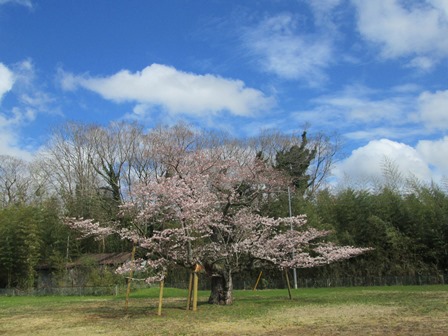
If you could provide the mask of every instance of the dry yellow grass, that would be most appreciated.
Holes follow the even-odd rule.
[[[47,336],[72,335],[80,336],[89,335],[274,335],[278,336],[299,335],[445,335],[448,331],[448,290],[440,286],[441,290],[401,292],[402,291],[353,289],[341,292],[335,289],[298,291],[299,297],[290,302],[285,296],[271,295],[263,297],[264,292],[257,292],[257,297],[248,292],[240,295],[233,307],[200,305],[198,312],[185,311],[185,298],[165,300],[165,308],[162,317],[156,315],[157,298],[135,298],[131,299],[128,311],[124,310],[124,300],[113,298],[64,298],[63,302],[56,298],[0,298],[0,335],[43,335]],[[205,301],[206,297],[202,296],[200,301]],[[3,305],[2,300],[8,300]]]
[[[302,335],[438,335],[446,335],[448,331],[447,313],[437,313],[430,317],[411,316],[403,316],[404,312],[398,308],[369,305],[348,305],[332,307],[303,307],[284,309],[276,312],[271,315],[252,319],[243,322],[221,321],[210,322],[206,325],[196,327],[192,334],[199,334],[204,335],[213,330],[213,335]]]

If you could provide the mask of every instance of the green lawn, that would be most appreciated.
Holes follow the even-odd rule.
[[[448,333],[448,286],[422,286],[418,287],[386,287],[305,289],[293,290],[293,300],[289,300],[286,290],[235,291],[235,303],[231,306],[214,306],[206,304],[208,292],[200,292],[198,312],[185,311],[187,291],[175,289],[165,289],[163,316],[157,316],[158,288],[145,289],[132,293],[128,310],[124,310],[125,297],[0,297],[0,335],[139,335],[348,335],[444,335]]]

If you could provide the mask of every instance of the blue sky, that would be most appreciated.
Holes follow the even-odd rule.
[[[136,120],[148,127],[184,120],[205,128],[222,129],[241,137],[254,135],[263,129],[275,128],[285,132],[298,131],[308,124],[310,133],[338,134],[343,138],[346,157],[334,168],[336,178],[364,179],[380,174],[386,158],[405,175],[411,174],[424,181],[445,181],[448,174],[448,0],[281,0],[252,0],[240,1],[206,0],[127,1],[123,0],[0,0],[0,153],[31,159],[48,139],[50,128],[69,120],[106,124],[114,120]]]

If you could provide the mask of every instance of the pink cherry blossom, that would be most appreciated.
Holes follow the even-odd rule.
[[[175,146],[168,148],[165,143],[157,154],[166,169],[166,174],[156,176],[135,186],[130,200],[122,205],[121,214],[133,218],[133,228],[122,228],[116,223],[100,223],[82,219],[67,219],[67,225],[82,232],[84,237],[91,236],[102,237],[113,233],[132,241],[147,254],[145,259],[123,265],[117,272],[125,273],[131,270],[151,269],[153,274],[147,281],[161,280],[171,264],[181,265],[190,268],[199,263],[205,266],[205,270],[211,275],[221,272],[229,279],[233,273],[252,266],[286,268],[305,268],[314,267],[353,257],[365,252],[369,249],[333,245],[322,240],[331,232],[308,227],[305,215],[285,218],[268,218],[258,214],[258,207],[284,190],[289,181],[270,165],[242,150],[230,152],[225,148],[216,148],[188,151],[176,150]],[[145,233],[148,226],[152,227],[150,236]]]

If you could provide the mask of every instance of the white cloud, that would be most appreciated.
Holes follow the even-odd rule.
[[[417,150],[424,159],[429,163],[434,166],[435,170],[441,175],[448,176],[448,135],[443,138],[438,140],[433,141],[429,140],[423,140],[419,141],[416,147]]]
[[[434,68],[435,64],[434,60],[428,57],[420,56],[422,57],[417,57],[413,59],[409,62],[407,66],[411,68],[416,68],[422,71],[429,71]]]
[[[13,108],[11,116],[7,116],[0,112],[0,155],[9,155],[19,157],[26,160],[31,159],[32,155],[30,151],[22,147],[20,143],[21,138],[20,133],[20,128],[25,124],[33,121],[36,116],[35,111],[31,109],[20,110],[19,108]]]
[[[386,121],[397,123],[401,123],[403,115],[403,106],[405,102],[398,98],[385,99],[371,100],[364,97],[346,96],[342,96],[340,97],[334,97],[326,99],[324,102],[328,105],[339,110],[345,111],[345,116],[353,122],[376,123]]]
[[[79,84],[79,82],[83,80],[82,77],[78,77],[71,73],[67,72],[66,73],[63,69],[59,68],[57,71],[57,80],[61,86],[62,89],[68,91],[72,91],[76,90],[76,89]]]
[[[0,113],[0,128],[9,128],[7,127],[13,128],[34,120],[36,116],[35,110],[31,109],[26,109],[22,110],[16,107],[12,110],[11,116],[7,117],[6,115]]]
[[[351,139],[359,140],[363,139],[368,140],[377,139],[381,137],[392,139],[414,139],[423,135],[435,134],[440,131],[448,129],[448,90],[434,91],[422,91],[420,87],[412,84],[405,84],[390,89],[374,90],[364,86],[356,85],[349,86],[339,92],[314,98],[312,108],[292,113],[292,117],[299,122],[306,122],[323,127],[332,128],[336,123],[340,133]]]
[[[0,102],[5,94],[11,90],[15,80],[13,72],[4,65],[4,64],[0,63]]]
[[[429,168],[428,164],[416,149],[406,144],[385,139],[370,141],[368,144],[353,151],[349,157],[338,164],[333,173],[340,179],[347,178],[353,181],[372,181],[373,179],[382,180],[385,162],[391,162],[403,177],[415,177],[422,181],[428,182],[433,178],[433,174]]]
[[[337,28],[333,21],[337,15],[333,15],[335,10],[344,0],[324,0],[326,1],[318,0],[306,0],[305,3],[309,4],[313,12],[316,24],[324,28],[333,30]]]
[[[117,102],[134,102],[146,107],[152,105],[162,107],[168,112],[174,114],[182,113],[197,116],[214,114],[226,111],[234,115],[245,116],[251,115],[257,111],[264,110],[272,106],[273,99],[265,96],[261,91],[251,88],[245,87],[244,81],[228,79],[209,74],[201,75],[180,71],[168,66],[157,64],[153,64],[135,73],[124,70],[108,77],[77,76],[60,71],[60,79],[62,87],[67,90],[72,90],[79,86],[97,93],[105,99]]]
[[[27,156],[27,154],[24,154],[17,145],[18,139],[18,135],[15,130],[27,117],[16,108],[14,108],[10,117],[3,113],[3,109],[0,109],[0,154]],[[8,68],[4,64],[0,63],[0,102],[5,94],[12,90],[16,77],[13,71]]]
[[[428,127],[434,129],[439,129],[444,130],[448,129],[448,90],[443,91],[437,91],[434,93],[428,92],[424,92],[418,97],[419,111],[420,117],[424,124]]]
[[[429,0],[429,1],[433,6],[439,10],[440,10],[441,15],[443,15],[445,19],[448,19],[448,2],[445,0]]]
[[[421,91],[421,86],[414,83],[405,83],[407,84],[403,84],[393,87],[392,87],[390,91],[402,94],[407,94],[405,93],[413,94],[416,92]]]
[[[318,13],[328,13],[332,11],[336,7],[341,4],[342,0],[323,0],[325,1],[319,0],[307,0],[313,10]]]
[[[0,0],[0,5],[11,4],[15,4],[24,6],[30,8],[30,9],[33,8],[33,2],[30,0]]]
[[[32,156],[32,146],[28,146],[23,133],[23,129],[36,121],[40,113],[47,113],[52,112],[53,99],[47,92],[40,90],[40,84],[37,83],[36,72],[33,63],[29,60],[25,60],[12,65],[10,70],[0,63],[0,98],[7,92],[9,100],[0,106],[0,154],[4,154],[16,156],[25,159],[30,159]]]
[[[376,139],[380,138],[399,139],[408,139],[418,137],[422,135],[422,131],[420,127],[404,127],[402,128],[391,126],[384,125],[386,126],[370,127],[362,130],[358,129],[344,133],[345,138],[346,138],[350,141],[355,140]]]
[[[4,129],[0,127],[0,155],[8,155],[23,159],[24,160],[31,160],[33,156],[31,152],[26,149],[21,148],[17,141],[18,137],[19,137],[17,133],[12,130],[8,129]]]
[[[300,28],[297,21],[292,15],[287,14],[283,14],[266,19],[257,26],[246,30],[242,37],[244,45],[254,57],[258,59],[265,72],[269,72],[286,79],[297,79],[304,80],[312,85],[316,85],[326,79],[326,77],[323,71],[333,60],[332,53],[332,47],[330,41],[322,36],[300,33]]]
[[[377,0],[373,1],[357,0],[352,0],[357,10],[358,16],[357,24],[360,33],[368,40],[381,46],[381,53],[384,58],[395,58],[403,56],[426,56],[422,58],[414,58],[410,65],[427,67],[431,65],[429,58],[433,60],[440,58],[448,57],[448,14],[447,0],[402,1],[398,0]]]
[[[394,95],[359,85],[351,85],[338,92],[313,99],[315,106],[314,110],[306,111],[307,118],[314,114],[314,119],[307,121],[314,123],[314,121],[325,120],[332,123],[337,122],[343,122],[343,127],[358,125],[371,128],[375,127],[382,126],[386,123],[390,126],[395,125],[401,125],[410,121],[409,111],[412,111],[412,100],[410,100],[408,94],[402,93]],[[303,114],[302,112],[297,112],[296,117],[301,118]]]

